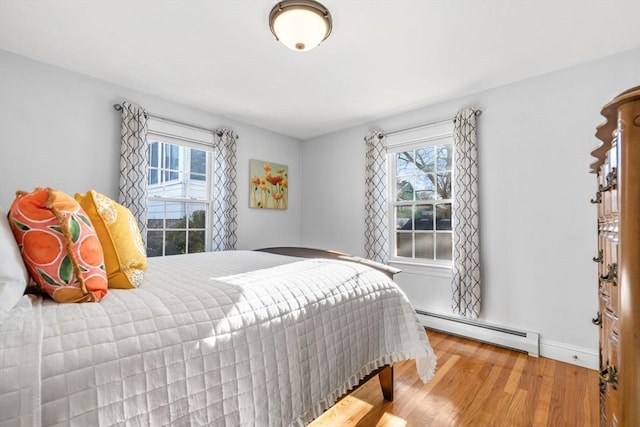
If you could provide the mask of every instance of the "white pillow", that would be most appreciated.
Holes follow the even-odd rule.
[[[17,244],[10,227],[7,216],[0,207],[0,323],[5,319],[9,312],[18,302],[21,298],[27,285],[29,278]]]

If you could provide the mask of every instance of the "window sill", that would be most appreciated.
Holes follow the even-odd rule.
[[[405,273],[429,276],[443,277],[448,278],[452,277],[452,265],[424,264],[412,262],[395,260],[389,260],[389,265],[399,268]]]

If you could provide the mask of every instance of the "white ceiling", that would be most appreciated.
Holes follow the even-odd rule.
[[[294,52],[279,44],[270,33],[267,18],[276,0],[180,1],[146,0],[46,0],[38,1],[0,0],[0,48],[74,71],[291,136],[305,139],[407,110],[563,68],[640,46],[640,1],[512,0],[456,0],[430,1],[322,0],[333,16],[334,32],[320,47],[305,53]]]

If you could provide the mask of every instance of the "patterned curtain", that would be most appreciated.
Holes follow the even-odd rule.
[[[236,144],[237,136],[232,130],[220,129],[215,132],[213,157],[214,165],[213,204],[213,251],[234,250],[237,240],[236,232],[237,228],[237,201],[236,192],[237,188],[236,179]]]
[[[476,115],[473,109],[467,108],[458,112],[455,119],[454,132],[455,158],[455,170],[453,210],[454,214],[453,225],[453,246],[454,253],[452,289],[453,293],[452,304],[454,313],[467,317],[476,318],[480,315],[481,303],[479,237],[478,202],[478,171],[476,125]]]
[[[388,236],[387,189],[386,164],[387,158],[384,133],[372,132],[365,137],[366,147],[366,179],[365,230],[365,247],[366,257],[377,262],[385,263],[389,260],[388,247]]]
[[[122,107],[121,140],[119,203],[128,208],[137,220],[143,241],[146,247],[147,229],[147,188],[148,146],[146,139],[147,135],[147,113],[142,107],[123,101]]]

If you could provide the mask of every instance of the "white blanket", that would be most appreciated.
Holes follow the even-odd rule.
[[[144,285],[135,290],[112,290],[101,303],[63,304],[37,299],[31,304],[26,296],[20,304],[22,323],[12,320],[0,326],[0,425],[73,425],[272,426],[303,425],[319,415],[368,373],[385,364],[416,358],[419,377],[426,382],[432,376],[436,361],[426,336],[403,292],[383,274],[358,264],[329,260],[302,260],[257,252],[231,251],[150,259]]]

